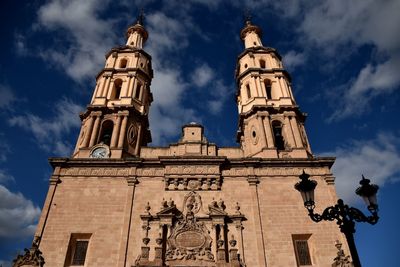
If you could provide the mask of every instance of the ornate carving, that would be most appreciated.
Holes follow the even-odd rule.
[[[177,176],[165,176],[165,190],[188,190],[192,191],[201,190],[220,190],[222,185],[222,178],[218,176],[218,177],[214,176],[210,177],[175,177]]]
[[[86,169],[78,168],[67,168],[69,169],[65,169],[61,170],[61,175],[70,176],[128,176],[129,174],[129,169],[127,168],[84,168]]]
[[[219,166],[214,165],[196,166],[184,166],[181,165],[177,166],[166,166],[166,174],[186,175],[188,174],[195,175],[199,175],[210,174],[219,175],[220,173]]]
[[[257,133],[257,131],[254,125],[251,128],[250,132],[251,134],[251,138],[253,145],[256,145],[258,143],[259,137]]]
[[[195,267],[204,266],[214,267],[219,264],[228,267],[236,267],[245,266],[240,261],[236,241],[232,234],[230,241],[221,231],[231,231],[229,225],[237,228],[242,225],[241,222],[245,220],[245,216],[239,212],[240,208],[237,203],[236,213],[231,215],[225,212],[226,206],[222,199],[212,201],[208,206],[208,213],[204,213],[202,200],[200,194],[194,191],[190,191],[184,196],[182,210],[177,209],[177,206],[172,199],[169,200],[163,199],[160,204],[160,211],[152,215],[149,213],[150,208],[149,204],[145,205],[145,212],[140,217],[142,221],[142,226],[144,234],[142,239],[143,243],[140,254],[135,262],[136,267],[143,266],[191,266]],[[152,224],[154,226],[158,224],[159,228],[152,226],[153,230],[157,228],[158,233],[155,239],[155,245],[151,246],[149,236],[152,236],[149,231]],[[218,227],[213,227],[213,240],[207,227],[212,225],[218,225]],[[154,248],[154,260],[149,259],[149,249]],[[190,185],[190,181],[186,179],[182,181],[188,188]],[[212,253],[212,242],[215,242],[217,250]],[[241,229],[238,229],[241,240],[243,240]],[[178,178],[173,181],[182,186]],[[239,247],[243,248],[241,242]]]
[[[164,169],[160,168],[145,168],[143,169],[137,169],[137,175],[139,176],[156,177],[160,177],[164,176]]]
[[[227,213],[225,211],[226,207],[223,200],[221,198],[218,202],[213,199],[213,201],[208,206],[210,216],[211,215],[227,215]]]
[[[136,125],[133,122],[129,127],[127,133],[127,140],[130,146],[135,146],[136,143],[138,130]]]
[[[334,264],[333,262],[332,267],[352,267],[354,266],[352,262],[350,260],[350,256],[346,256],[342,248],[342,244],[337,240],[335,245],[338,250],[337,255],[334,259]]]
[[[35,237],[35,238],[30,249],[24,249],[25,253],[24,255],[18,255],[13,261],[13,267],[28,266],[37,266],[41,267],[44,266],[45,262],[41,252],[38,247],[39,241],[39,237]]]
[[[168,248],[166,252],[166,261],[185,260],[208,261],[214,261],[214,256],[211,251],[211,246],[212,240],[204,223],[197,222],[192,211],[189,209],[183,221],[178,221],[169,238],[168,239]]]
[[[184,201],[184,205],[183,210],[185,215],[188,211],[192,212],[193,214],[197,214],[200,210],[202,207],[202,201],[200,195],[193,191],[192,191],[185,196]]]

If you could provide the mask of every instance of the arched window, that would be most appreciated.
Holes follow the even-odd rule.
[[[120,97],[121,92],[122,84],[123,83],[121,79],[118,79],[114,81],[114,86],[110,99],[113,100],[119,99]]]
[[[251,92],[249,84],[246,85],[247,98],[251,98]]]
[[[108,145],[110,145],[111,138],[113,130],[114,124],[111,120],[107,120],[102,123],[101,132],[101,133],[99,136],[99,142],[97,143],[102,143]]]
[[[119,67],[122,68],[126,68],[127,64],[127,59],[124,58],[120,60],[120,62]]]
[[[274,135],[275,145],[278,150],[285,150],[285,142],[282,133],[282,125],[280,122],[276,122],[276,121],[272,123],[273,133]]]
[[[271,81],[269,79],[265,79],[264,82],[266,93],[266,98],[268,99],[272,99],[272,92]]]
[[[135,98],[141,100],[139,99],[142,88],[142,84],[139,80],[137,83],[137,87],[135,95]]]
[[[258,62],[260,62],[260,68],[266,68],[266,61],[262,59]]]

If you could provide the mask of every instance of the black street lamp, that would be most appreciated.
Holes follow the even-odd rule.
[[[295,184],[295,189],[301,193],[304,203],[305,208],[307,208],[309,217],[315,222],[319,222],[323,220],[328,221],[336,221],[341,231],[346,236],[354,266],[357,267],[361,267],[361,265],[354,240],[355,226],[355,222],[367,222],[373,225],[377,223],[379,218],[378,215],[378,207],[376,195],[379,188],[377,185],[371,184],[369,179],[366,179],[363,175],[360,183],[360,187],[355,190],[356,194],[362,197],[367,205],[369,211],[371,212],[372,216],[367,216],[357,209],[344,204],[343,200],[339,199],[336,205],[328,207],[324,210],[322,214],[314,213],[315,204],[314,199],[314,191],[317,185],[317,182],[309,179],[310,175],[306,174],[303,169],[303,173],[298,177],[302,180]]]

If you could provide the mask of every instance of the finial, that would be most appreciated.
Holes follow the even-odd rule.
[[[144,19],[145,19],[144,13],[144,9],[142,8],[141,7],[140,11],[139,15],[138,15],[136,23],[142,25],[143,27],[144,23]]]
[[[244,12],[243,18],[244,16],[244,21],[246,25],[250,25],[251,24],[251,20],[252,18],[250,10],[247,8]]]

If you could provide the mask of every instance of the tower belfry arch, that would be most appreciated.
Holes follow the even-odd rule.
[[[142,15],[126,30],[126,44],[112,48],[106,55],[105,65],[96,77],[96,86],[86,111],[80,114],[82,126],[72,157],[49,159],[54,171],[50,178],[49,189],[31,249],[16,259],[14,266],[44,266],[58,267],[79,266],[154,267],[158,266],[235,267],[331,266],[337,254],[336,239],[344,243],[343,251],[347,251],[344,237],[333,224],[315,225],[309,219],[293,186],[304,170],[320,185],[316,200],[323,206],[336,201],[333,176],[330,169],[335,159],[331,157],[318,157],[313,155],[308,142],[304,125],[306,115],[300,111],[292,92],[290,75],[283,67],[280,55],[275,49],[263,46],[261,28],[254,25],[248,17],[240,34],[245,50],[238,55],[235,76],[237,88],[235,97],[238,109],[237,147],[220,147],[208,140],[203,125],[193,122],[183,126],[180,140],[165,147],[147,146],[151,141],[148,117],[152,101],[151,84],[153,73],[150,56],[143,48],[149,36]]]

